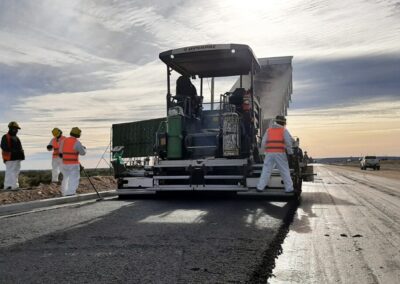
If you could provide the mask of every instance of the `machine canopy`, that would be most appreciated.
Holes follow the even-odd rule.
[[[232,76],[239,75],[249,74],[253,66],[256,73],[260,69],[260,65],[252,50],[248,45],[236,44],[210,44],[208,45],[202,45],[186,47],[167,51],[160,53],[159,58],[168,66],[182,75],[187,76],[199,76],[200,78]]]

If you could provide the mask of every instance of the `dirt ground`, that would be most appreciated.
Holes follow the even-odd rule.
[[[50,198],[57,197],[61,197],[61,186],[56,184],[44,184],[42,183],[38,185],[39,186],[20,189],[19,191],[0,191],[0,205],[7,204],[30,201]],[[91,180],[98,191],[115,190],[117,187],[116,181],[114,177],[108,176],[92,176]],[[78,194],[94,192],[93,188],[86,177],[81,177],[79,187],[77,191]]]

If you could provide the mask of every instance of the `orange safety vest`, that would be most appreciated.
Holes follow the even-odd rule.
[[[58,158],[59,156],[59,146],[64,139],[65,141],[66,137],[64,136],[60,136],[59,141],[57,141],[57,138],[54,138],[52,142],[53,150],[53,155],[52,153],[53,158]]]
[[[265,152],[268,153],[284,153],[285,151],[284,133],[284,129],[283,127],[281,128],[270,128],[267,130],[268,136],[268,138],[265,145]]]
[[[11,150],[10,152],[2,150],[2,157],[4,161],[10,161],[11,159]],[[6,135],[6,138],[9,149],[10,148],[12,147],[12,143],[11,136],[8,132]]]
[[[62,151],[63,157],[63,164],[73,165],[75,164],[79,164],[79,152],[74,149],[74,146],[77,140],[77,138],[73,137],[69,137],[64,139]]]

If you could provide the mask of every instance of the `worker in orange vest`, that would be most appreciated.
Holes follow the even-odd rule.
[[[64,139],[60,144],[59,152],[62,159],[62,171],[63,177],[61,189],[63,196],[75,195],[77,189],[79,185],[80,175],[80,168],[79,155],[86,155],[86,147],[82,145],[79,139],[81,135],[81,130],[77,127],[73,127],[70,133],[70,137]]]
[[[278,115],[275,119],[275,123],[269,128],[267,130],[263,137],[261,145],[265,148],[265,157],[262,172],[257,187],[257,191],[262,192],[268,183],[273,169],[276,166],[280,173],[283,180],[286,194],[293,192],[293,183],[290,175],[290,171],[286,151],[288,155],[292,155],[293,151],[292,147],[293,139],[289,132],[285,127],[286,123],[285,117]]]
[[[251,90],[247,91],[246,92],[243,96],[242,110],[245,112],[249,112],[250,111],[252,106],[251,105]]]
[[[6,167],[4,182],[4,190],[18,190],[19,186],[18,179],[20,171],[21,165],[21,161],[25,159],[24,151],[20,140],[17,136],[18,130],[21,129],[17,122],[13,121],[8,124],[9,132],[3,136],[1,140],[2,157]]]
[[[58,128],[54,128],[52,131],[53,138],[52,138],[47,146],[47,150],[49,151],[53,151],[52,156],[52,180],[53,184],[58,182],[60,171],[61,173],[62,160],[59,156],[59,146],[61,142],[66,138],[62,135],[62,131]]]

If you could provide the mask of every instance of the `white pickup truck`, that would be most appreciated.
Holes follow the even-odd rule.
[[[375,170],[380,170],[380,163],[379,159],[375,156],[365,156],[361,158],[360,162],[360,166],[361,170],[365,170],[368,168],[372,168]]]

